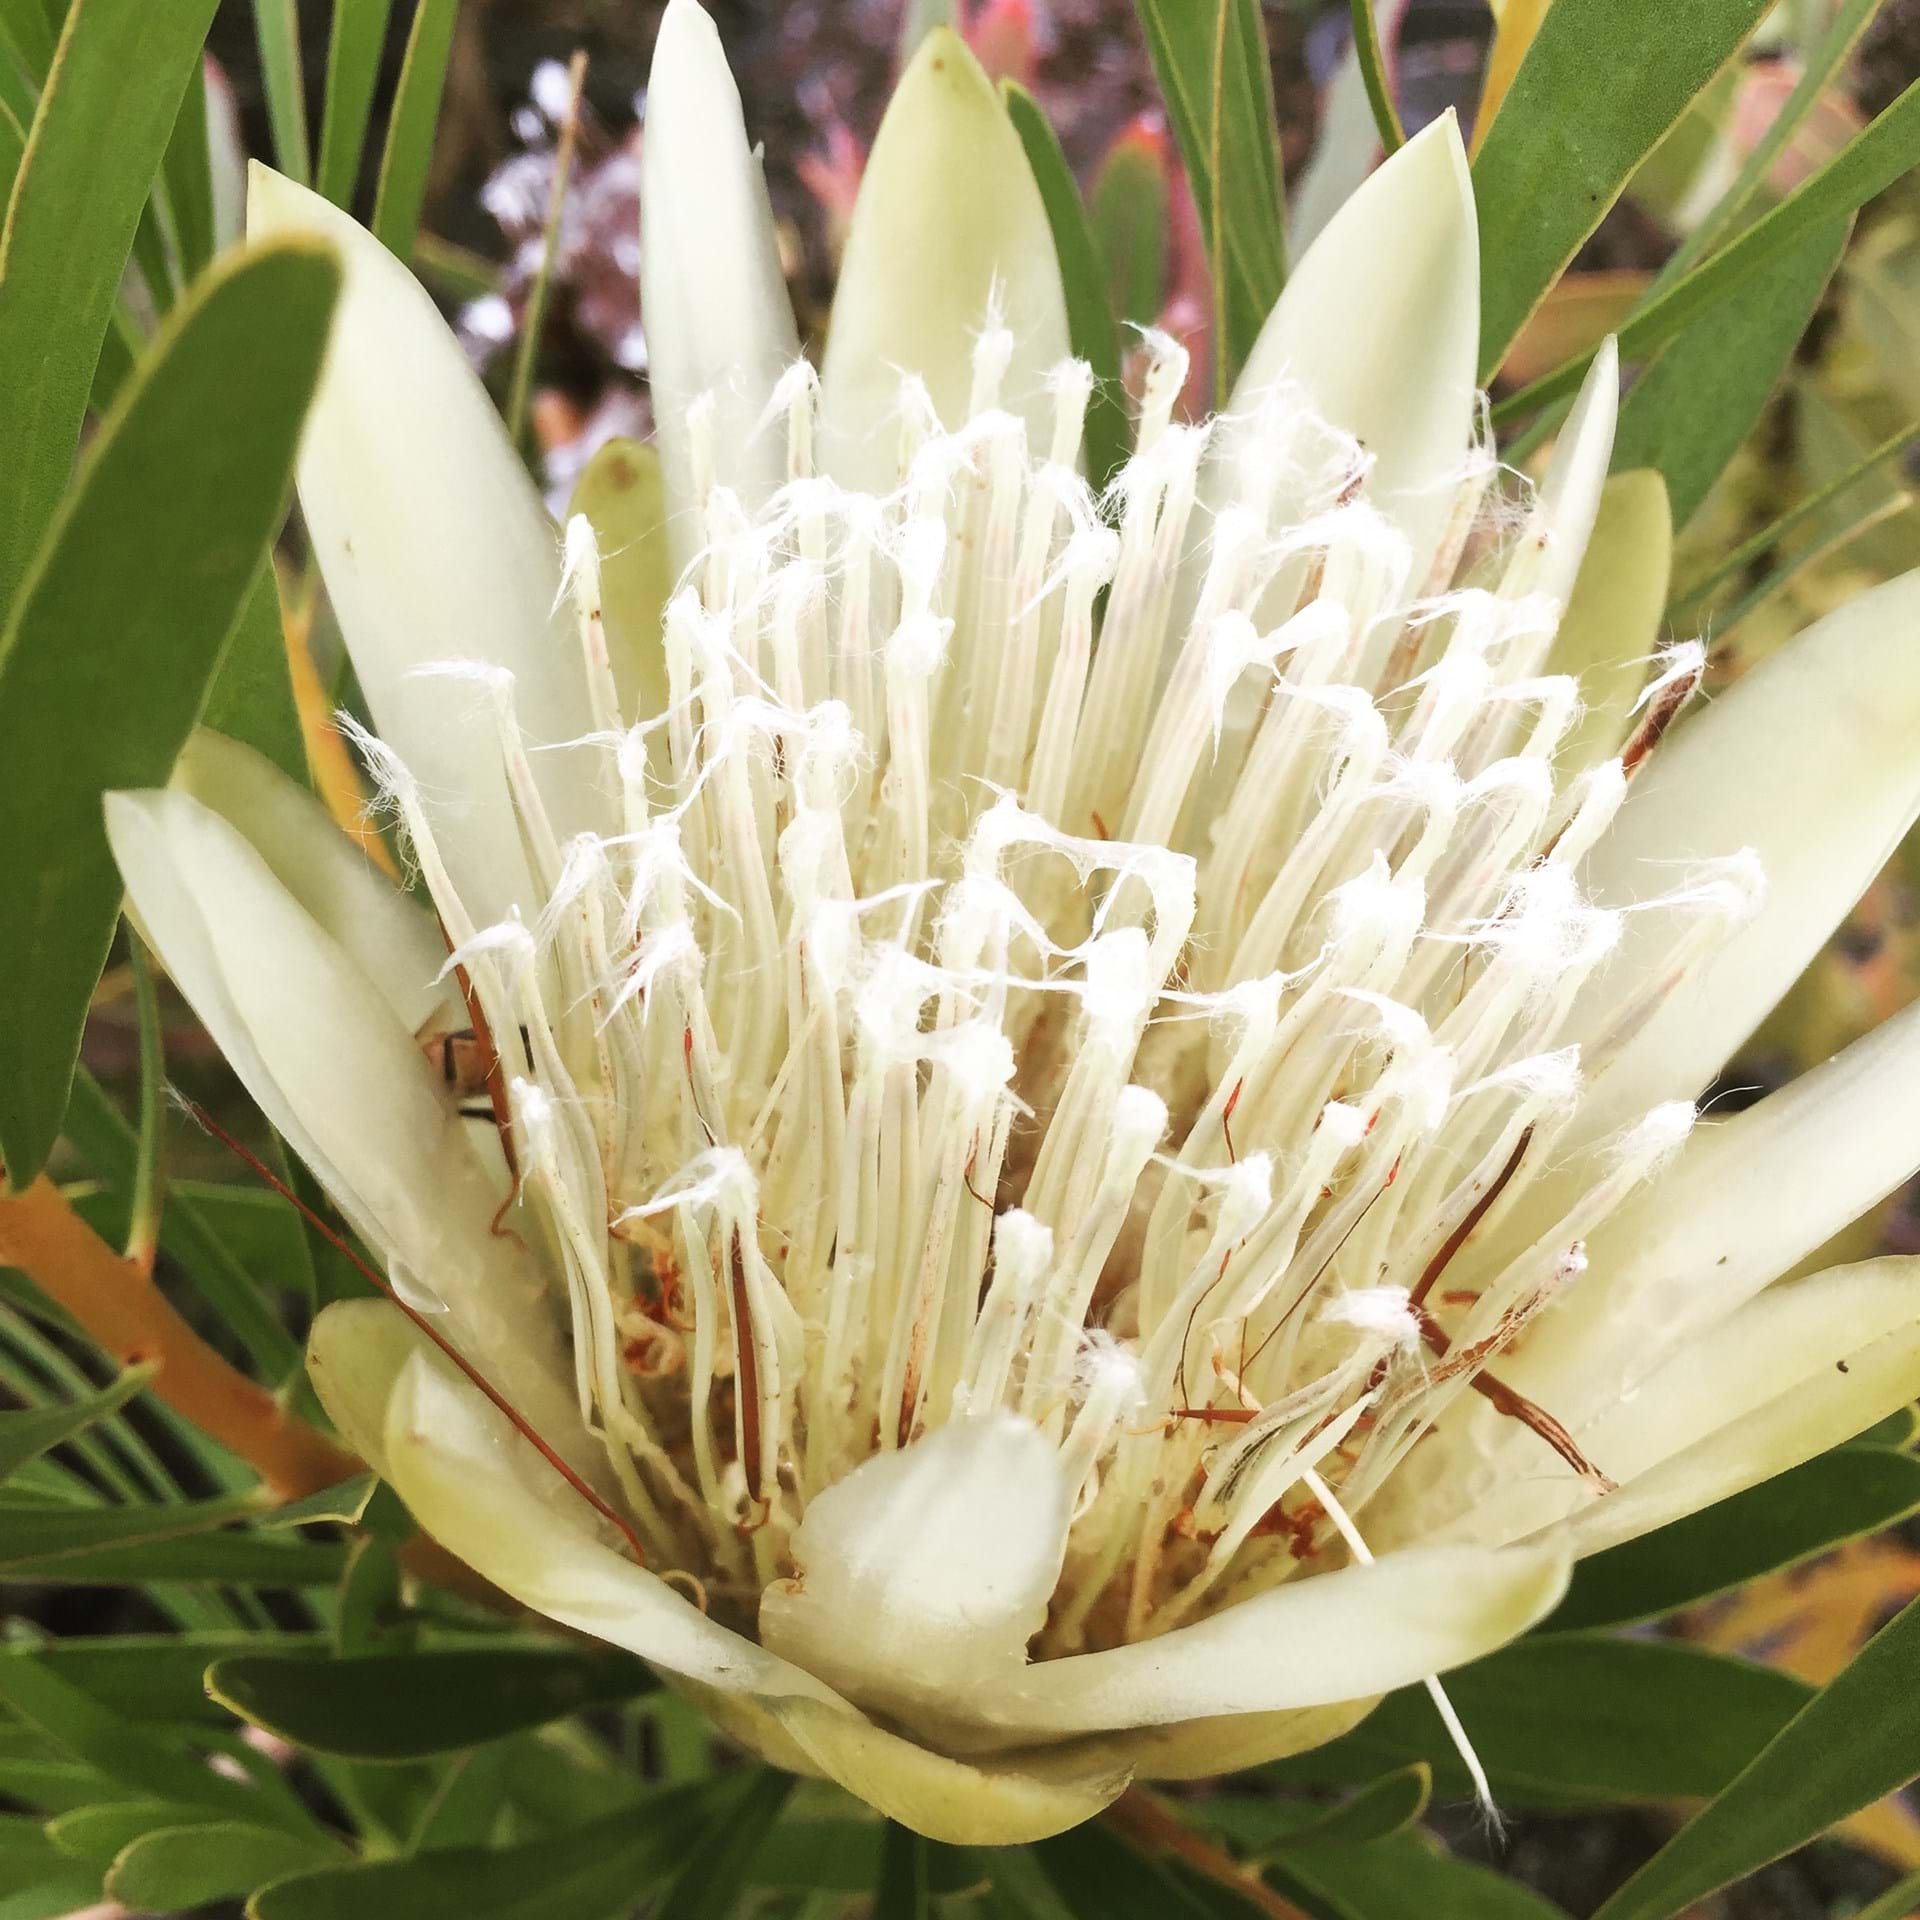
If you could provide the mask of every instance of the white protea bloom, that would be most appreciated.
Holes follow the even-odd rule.
[[[1816,950],[1920,808],[1920,582],[1865,595],[1660,738],[1700,668],[1697,646],[1661,656],[1644,703],[1583,697],[1568,662],[1609,659],[1606,634],[1560,630],[1611,453],[1617,370],[1601,356],[1537,497],[1517,502],[1479,436],[1476,216],[1453,122],[1417,137],[1362,187],[1298,266],[1221,421],[1176,423],[1182,350],[1154,340],[1131,464],[1097,501],[1077,465],[1090,375],[1067,358],[1062,290],[1037,192],[993,90],[954,37],[936,33],[907,74],[872,155],[821,379],[800,364],[737,97],[704,14],[673,0],[658,45],[645,159],[646,314],[680,581],[646,661],[609,650],[590,528],[554,529],[432,306],[395,260],[317,197],[256,169],[252,228],[327,235],[346,258],[345,298],[298,473],[307,524],[380,737],[362,742],[432,907],[383,882],[313,803],[232,742],[201,736],[170,789],[111,796],[110,832],[138,919],[252,1094],[389,1269],[397,1299],[331,1307],[312,1334],[314,1379],[339,1425],[440,1541],[527,1606],[640,1653],[770,1761],[835,1779],[926,1834],[983,1843],[1040,1837],[1095,1813],[1132,1778],[1204,1774],[1301,1749],[1350,1727],[1378,1696],[1496,1648],[1553,1608],[1571,1563],[1792,1465],[1885,1415],[1920,1389],[1920,1280],[1902,1260],[1779,1279],[1920,1162],[1920,1013],[1910,1013],[1748,1113],[1696,1126],[1692,1100]],[[476,1108],[449,1034],[499,1061]]]

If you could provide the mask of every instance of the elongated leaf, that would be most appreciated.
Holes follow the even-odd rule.
[[[461,1849],[296,1875],[259,1890],[247,1904],[248,1920],[366,1920],[375,1915],[404,1915],[410,1920],[584,1920],[624,1916],[683,1859],[708,1790],[678,1789],[650,1795],[637,1805],[547,1839],[499,1849]]]
[[[1898,1883],[1855,1915],[1853,1920],[1910,1920],[1915,1909],[1920,1907],[1920,1871],[1903,1877]]]
[[[1920,1602],[1912,1603],[1877,1634],[1844,1672],[1818,1693],[1714,1800],[1602,1906],[1594,1920],[1666,1920],[1715,1890],[1802,1845],[1920,1774],[1920,1723],[1913,1706],[1920,1689]]]
[[[1090,366],[1096,379],[1086,418],[1085,443],[1088,478],[1102,490],[1127,457],[1129,436],[1115,319],[1108,300],[1105,270],[1079,189],[1049,121],[1031,95],[1014,81],[1001,83],[1009,115],[1025,149],[1041,195],[1059,259],[1072,351]]]
[[[359,176],[365,140],[391,9],[391,0],[334,0],[327,74],[327,87],[316,182],[319,191],[341,207],[350,207]]]
[[[175,1258],[225,1328],[241,1343],[258,1373],[276,1387],[302,1366],[301,1353],[246,1270],[228,1249],[216,1220],[225,1218],[210,1207],[204,1211],[188,1188],[175,1184],[162,1220],[160,1247]],[[75,1076],[63,1126],[65,1137],[104,1179],[130,1192],[137,1146],[135,1132],[84,1067]]]
[[[1036,1844],[1031,1850],[1063,1906],[1078,1920],[1209,1920],[1215,1910],[1186,1886],[1169,1867],[1136,1851],[1111,1831],[1093,1822]],[[1236,1906],[1236,1919],[1248,1909]]]
[[[0,1498],[0,1576],[16,1573],[24,1566],[110,1548],[125,1550],[221,1526],[258,1510],[258,1495],[250,1491],[200,1501],[128,1506],[73,1507],[24,1504],[16,1497]]]
[[[391,113],[373,215],[373,233],[402,260],[409,260],[418,231],[458,8],[458,0],[417,0],[399,84]]]
[[[274,1530],[321,1523],[356,1525],[362,1520],[379,1484],[374,1475],[367,1472],[261,1514],[256,1524],[265,1529]]]
[[[1389,155],[1405,143],[1406,135],[1395,105],[1385,55],[1372,0],[1351,0],[1350,10],[1354,49],[1382,150]]]
[[[1503,1804],[1540,1806],[1701,1798],[1717,1793],[1808,1699],[1806,1685],[1782,1673],[1676,1642],[1619,1639],[1597,1634],[1563,1634],[1525,1640],[1447,1676],[1446,1687]],[[1410,1688],[1389,1697],[1359,1728],[1335,1743],[1268,1768],[1268,1776],[1292,1782],[1365,1784],[1387,1768],[1425,1760],[1443,1799],[1466,1799],[1473,1787],[1424,1691]]]
[[[1547,10],[1473,165],[1483,261],[1481,377],[1491,379],[1528,317],[1621,192],[1631,174],[1766,13],[1769,0],[1695,0],[1677,12],[1663,0],[1612,0],[1604,7],[1569,3]]]
[[[207,119],[208,112],[203,63],[197,61],[192,65],[163,162],[163,181],[181,268],[187,280],[196,277],[211,261],[215,246],[211,167]]]
[[[298,783],[309,784],[310,775],[283,631],[279,594],[270,561],[262,566],[209,692],[202,719],[208,727],[254,747]]]
[[[932,1912],[932,1893],[929,1856],[930,1843],[909,1829],[890,1822],[885,1829],[878,1876],[874,1886],[873,1910],[876,1916],[886,1916],[886,1920],[929,1920]]]
[[[1892,1525],[1920,1507],[1920,1460],[1877,1448],[1850,1446],[1825,1455],[1682,1520],[1581,1562],[1561,1607],[1543,1625],[1543,1632],[1595,1628],[1651,1618],[1708,1599],[1775,1569],[1790,1566],[1852,1538]]]
[[[332,256],[312,241],[282,241],[239,252],[211,274],[182,306],[90,449],[75,488],[48,533],[0,642],[0,849],[0,991],[10,1015],[0,1026],[0,1149],[11,1181],[24,1182],[43,1166],[66,1106],[85,1009],[112,938],[121,892],[100,812],[105,789],[165,784],[281,513],[299,432],[318,374],[340,273]]]
[[[215,1823],[221,1818],[215,1810],[186,1803],[144,1799],[133,1799],[83,1807],[59,1815],[47,1823],[45,1830],[52,1844],[68,1857],[97,1863],[103,1869],[132,1842],[151,1832],[190,1825]]]
[[[278,170],[304,185],[311,181],[310,153],[301,52],[298,0],[253,0],[254,21]]]
[[[72,1636],[35,1646],[11,1646],[0,1652],[0,1659],[33,1659],[125,1720],[231,1726],[230,1715],[207,1696],[203,1678],[210,1662],[263,1645],[260,1636],[236,1630],[163,1635]],[[318,1650],[324,1643],[319,1634],[276,1633],[267,1642],[282,1658]]]
[[[0,1702],[41,1730],[76,1761],[145,1795],[210,1807],[234,1817],[284,1824],[287,1804],[206,1766],[198,1757],[170,1745],[151,1732],[128,1725],[86,1693],[34,1660],[0,1660]]]
[[[1614,469],[1655,468],[1665,477],[1675,528],[1684,527],[1756,422],[1784,372],[1839,261],[1849,226],[1840,218],[1816,227],[1778,259],[1769,275],[1766,298],[1708,310],[1670,342],[1635,382],[1620,410],[1613,452]]]
[[[1200,215],[1215,284],[1216,388],[1223,398],[1281,290],[1286,274],[1281,174],[1273,97],[1258,0],[1135,0],[1135,6]]]
[[[348,1660],[247,1654],[219,1661],[207,1671],[207,1690],[238,1715],[303,1747],[365,1760],[394,1761],[454,1751],[544,1724],[569,1714],[634,1699],[658,1684],[643,1663],[623,1654],[578,1649],[490,1651],[379,1655]]]
[[[756,1848],[778,1817],[795,1783],[792,1776],[770,1769],[726,1779],[709,1794],[713,1811],[706,1826],[686,1847],[686,1860],[665,1891],[650,1920],[730,1920]]]
[[[177,1912],[222,1899],[245,1895],[264,1883],[338,1859],[342,1850],[316,1833],[302,1835],[240,1822],[216,1822],[157,1829],[128,1844],[106,1875],[106,1894],[136,1911]]]
[[[0,1896],[0,1920],[61,1920],[97,1901],[100,1877],[94,1869],[76,1868],[37,1879],[34,1885]]]
[[[1109,151],[1092,186],[1090,218],[1108,280],[1109,308],[1121,324],[1144,327],[1155,323],[1162,309],[1165,286],[1170,188],[1163,136],[1135,129],[1123,135]]]
[[[1283,1857],[1269,1873],[1275,1884],[1308,1902],[1328,1920],[1432,1920],[1432,1916],[1471,1915],[1474,1920],[1566,1920],[1560,1909],[1519,1882],[1477,1864],[1449,1856],[1423,1835],[1405,1832],[1370,1846],[1306,1848]]]
[[[1431,1769],[1421,1762],[1380,1775],[1338,1805],[1324,1810],[1303,1807],[1299,1802],[1235,1798],[1229,1807],[1216,1800],[1207,1807],[1208,1821],[1218,1822],[1253,1860],[1272,1860],[1300,1847],[1344,1847],[1370,1843],[1406,1829],[1418,1821],[1429,1803],[1432,1785]]]
[[[1641,360],[1680,331],[1696,315],[1723,299],[1823,223],[1849,215],[1920,162],[1920,81],[1913,83],[1861,133],[1791,195],[1632,316],[1617,335],[1622,360]],[[1498,422],[1539,409],[1577,389],[1593,356],[1580,355],[1495,405],[1492,416]]]
[[[150,1364],[129,1369],[99,1393],[83,1401],[0,1414],[0,1481],[12,1477],[20,1468],[125,1405],[149,1383],[157,1369]]]
[[[137,225],[167,146],[214,7],[214,0],[173,0],[166,6],[128,6],[121,0],[72,0],[49,81],[42,91],[0,239],[0,500],[0,611],[13,605],[72,466],[94,376]]]
[[[60,1585],[108,1586],[167,1581],[209,1581],[260,1588],[333,1587],[344,1572],[348,1558],[345,1546],[291,1541],[269,1534],[227,1532],[153,1540],[134,1546],[109,1545],[89,1550],[9,1559],[0,1580]]]

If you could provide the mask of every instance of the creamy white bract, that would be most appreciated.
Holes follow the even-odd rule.
[[[674,0],[655,65],[645,163],[646,315],[680,587],[643,643],[615,636],[591,527],[552,528],[425,296],[363,232],[308,193],[256,169],[253,230],[318,232],[344,254],[347,292],[299,472],[305,516],[380,736],[360,740],[426,895],[391,889],[309,801],[240,747],[203,734],[168,791],[113,796],[108,819],[135,913],[243,1080],[391,1271],[396,1292],[594,1492],[592,1503],[393,1305],[335,1306],[313,1331],[314,1379],[339,1424],[443,1542],[527,1605],[644,1654],[771,1760],[837,1778],[894,1816],[945,1839],[1020,1840],[1084,1819],[1133,1776],[1204,1773],[1309,1745],[1353,1723],[1374,1697],[1497,1647],[1553,1608],[1571,1562],[1758,1480],[1881,1417],[1920,1387],[1919,1288],[1897,1259],[1771,1284],[1920,1160],[1920,1025],[1904,1017],[1750,1113],[1696,1127],[1693,1099],[1846,909],[1920,805],[1920,592],[1910,578],[1860,599],[1664,735],[1702,655],[1612,630],[1606,580],[1562,623],[1604,492],[1618,375],[1601,354],[1536,496],[1499,473],[1476,430],[1476,222],[1452,122],[1424,132],[1364,185],[1299,265],[1221,420],[1176,421],[1185,354],[1151,340],[1133,456],[1105,501],[1081,477],[1089,372],[1072,360],[1045,215],[996,96],[954,39],[928,41],[873,152],[821,378],[798,361],[756,163],[705,15]],[[492,1036],[499,1122],[447,1078],[463,1027]]]

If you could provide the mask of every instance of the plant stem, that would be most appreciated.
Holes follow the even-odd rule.
[[[1186,1826],[1168,1807],[1137,1786],[1116,1799],[1102,1817],[1149,1855],[1171,1854],[1196,1873],[1226,1889],[1270,1920],[1309,1920],[1307,1913],[1263,1882],[1256,1871],[1244,1867]]]

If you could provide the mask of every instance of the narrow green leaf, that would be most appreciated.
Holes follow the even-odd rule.
[[[298,0],[253,0],[255,28],[278,171],[304,185],[311,179],[309,139],[302,63]]]
[[[0,207],[10,199],[25,151],[26,139],[25,128],[11,107],[0,99]]]
[[[1768,0],[1697,0],[1677,11],[1665,0],[1613,0],[1604,7],[1572,4],[1549,8],[1473,164],[1483,264],[1481,378],[1490,380],[1532,312],[1624,188],[1632,173],[1768,11]]]
[[[0,1660],[0,1702],[48,1735],[75,1760],[146,1795],[214,1808],[234,1817],[280,1821],[284,1812],[277,1800],[271,1802],[253,1787],[212,1770],[196,1755],[170,1745],[154,1733],[130,1725],[49,1668],[31,1659]]]
[[[1063,1906],[1078,1920],[1230,1920],[1252,1915],[1252,1907],[1236,1901],[1231,1908],[1202,1899],[1170,1867],[1135,1850],[1109,1828],[1089,1823],[1039,1843],[1031,1850]]]
[[[400,259],[409,260],[419,227],[458,8],[458,0],[417,0],[388,131],[375,202],[372,231]]]
[[[1216,288],[1216,384],[1223,397],[1284,285],[1286,268],[1279,151],[1271,81],[1258,0],[1135,0],[1135,7],[1199,212]]]
[[[1597,1628],[1648,1619],[1703,1601],[1776,1569],[1791,1566],[1853,1538],[1890,1526],[1920,1508],[1920,1461],[1902,1454],[1858,1445],[1842,1447],[1670,1525],[1589,1558],[1578,1566],[1566,1597],[1541,1630],[1547,1632]]]
[[[1920,1871],[1904,1877],[1895,1885],[1853,1916],[1853,1920],[1910,1920],[1916,1909],[1920,1909]]]
[[[0,1920],[60,1920],[96,1903],[100,1889],[98,1871],[88,1868],[75,1868],[69,1871],[49,1876],[33,1885],[0,1896]]]
[[[202,719],[211,728],[254,747],[299,784],[310,784],[310,775],[284,638],[278,588],[270,559],[262,564],[210,689]]]
[[[0,56],[11,57],[35,86],[43,82],[52,60],[58,21],[39,0],[0,0]]]
[[[324,1644],[319,1634],[277,1633],[264,1640],[257,1633],[231,1631],[119,1636],[73,1635],[35,1645],[13,1645],[0,1650],[0,1659],[31,1659],[80,1689],[108,1710],[128,1721],[185,1723],[229,1727],[230,1715],[206,1695],[203,1677],[210,1662],[269,1644],[281,1658],[317,1650]]]
[[[300,1874],[260,1889],[247,1904],[248,1920],[368,1920],[369,1915],[405,1915],[407,1920],[605,1920],[627,1915],[683,1859],[711,1789],[679,1789],[647,1795],[639,1804],[548,1838],[497,1849],[449,1849],[419,1856]]]
[[[147,1833],[188,1825],[216,1823],[220,1817],[216,1810],[175,1802],[148,1799],[134,1799],[81,1807],[59,1815],[46,1823],[45,1831],[55,1847],[68,1857],[93,1862],[103,1869],[127,1847]]]
[[[14,1574],[24,1566],[93,1552],[103,1548],[129,1549],[219,1527],[259,1511],[260,1495],[250,1490],[203,1500],[136,1505],[69,1508],[24,1504],[15,1496],[0,1497],[0,1575]]]
[[[1848,1667],[1811,1700],[1717,1797],[1601,1907],[1594,1920],[1668,1920],[1692,1903],[1818,1836],[1920,1774],[1920,1723],[1913,1706],[1920,1684],[1920,1602],[1911,1603],[1870,1641]]]
[[[1522,1641],[1448,1675],[1445,1686],[1503,1804],[1548,1807],[1709,1797],[1724,1787],[1809,1697],[1804,1683],[1777,1671],[1677,1642],[1617,1638],[1596,1634],[1561,1634]],[[1415,1687],[1393,1694],[1353,1732],[1335,1743],[1265,1769],[1268,1778],[1304,1784],[1367,1783],[1386,1769],[1419,1760],[1431,1766],[1437,1795],[1450,1801],[1470,1798],[1473,1787],[1424,1691]]]
[[[200,1581],[272,1589],[335,1585],[348,1564],[345,1546],[285,1540],[272,1534],[216,1532],[147,1541],[135,1546],[108,1545],[89,1550],[7,1559],[0,1580],[51,1585],[110,1586],[162,1581]]]
[[[226,1190],[176,1183],[161,1224],[161,1250],[176,1259],[197,1291],[218,1316],[222,1326],[241,1343],[257,1371],[276,1388],[302,1365],[301,1353],[246,1270],[227,1248],[221,1229],[233,1216],[201,1201]],[[135,1167],[136,1135],[99,1084],[83,1067],[75,1076],[62,1131],[67,1139],[102,1178],[123,1189],[130,1189]],[[285,1214],[284,1204],[269,1198],[271,1205]]]
[[[1733,227],[1763,186],[1809,112],[1842,69],[1883,0],[1842,0],[1819,39],[1802,53],[1798,80],[1712,211],[1683,237],[1656,277],[1653,288],[1656,295],[1682,276]]]
[[[1270,1873],[1273,1882],[1331,1920],[1435,1920],[1435,1916],[1472,1916],[1474,1920],[1566,1920],[1562,1910],[1517,1881],[1481,1865],[1450,1856],[1421,1833],[1401,1833],[1371,1846],[1308,1848],[1285,1856]]]
[[[1349,0],[1354,49],[1382,148],[1389,155],[1405,143],[1406,135],[1393,99],[1390,82],[1372,0]]]
[[[1074,353],[1091,367],[1095,382],[1086,420],[1085,445],[1088,478],[1097,489],[1103,489],[1127,458],[1130,435],[1121,376],[1117,330],[1107,294],[1105,268],[1076,182],[1050,122],[1031,95],[1012,80],[1001,83],[1009,115],[1026,151],[1046,212],[1060,266],[1066,301],[1069,336]]]
[[[215,0],[173,0],[166,6],[128,5],[122,0],[72,0],[47,85],[42,90],[0,237],[0,446],[0,611],[13,604],[66,483],[132,242],[214,10]]]
[[[873,1920],[930,1920],[932,1895],[928,1840],[909,1829],[889,1821],[885,1827],[878,1877],[874,1884]]]
[[[1819,225],[1781,255],[1770,272],[1766,298],[1713,308],[1672,339],[1634,383],[1621,406],[1613,453],[1614,470],[1650,466],[1665,475],[1675,528],[1684,527],[1749,433],[1778,384],[1838,264],[1850,227],[1844,218]]]
[[[351,206],[360,171],[369,119],[390,17],[391,0],[334,0],[317,181],[318,191],[344,209]]]
[[[218,1661],[206,1673],[209,1694],[246,1720],[303,1747],[362,1760],[397,1761],[456,1751],[541,1725],[570,1714],[624,1702],[651,1691],[657,1683],[648,1668],[628,1655],[604,1651],[525,1649],[375,1655],[347,1660],[246,1654]]]
[[[1270,1861],[1300,1847],[1341,1847],[1370,1843],[1411,1827],[1426,1810],[1432,1790],[1432,1770],[1421,1762],[1383,1774],[1334,1807],[1323,1810],[1302,1807],[1296,1802],[1237,1800],[1237,1812],[1229,1830],[1254,1861]],[[1210,1806],[1209,1818],[1218,1811]]]
[[[0,1413],[0,1480],[8,1479],[26,1464],[124,1406],[148,1384],[157,1370],[153,1364],[130,1368],[97,1394],[79,1402]]]
[[[1704,603],[1721,585],[1743,573],[1795,531],[1920,438],[1920,426],[1909,425],[1877,444],[1800,501],[1794,508],[1744,542],[1674,598],[1668,610],[1674,618]]]
[[[243,1896],[267,1882],[339,1860],[342,1850],[316,1833],[302,1835],[240,1822],[215,1822],[159,1829],[131,1842],[115,1860],[105,1879],[106,1895],[137,1911],[178,1912],[219,1900]]]
[[[1838,524],[1814,542],[1780,560],[1731,605],[1716,611],[1714,625],[1716,643],[1723,644],[1750,616],[1778,594],[1797,576],[1833,557],[1857,539],[1905,510],[1912,498],[1903,490],[1883,499],[1863,501],[1838,520]]]
[[[277,1530],[318,1523],[357,1525],[361,1520],[380,1483],[371,1472],[366,1472],[301,1499],[276,1507],[260,1515],[255,1523],[263,1529]]]
[[[1920,81],[1916,81],[1843,149],[1783,201],[1632,316],[1618,334],[1619,350],[1624,361],[1641,360],[1674,336],[1695,315],[1714,305],[1824,222],[1849,215],[1920,162]],[[1583,353],[1498,403],[1492,411],[1496,423],[1528,414],[1577,390],[1593,355]],[[1586,10],[1570,8],[1555,10],[1576,17]]]
[[[687,1859],[669,1884],[649,1920],[730,1920],[754,1854],[766,1832],[774,1825],[795,1784],[793,1776],[767,1767],[727,1778],[708,1796],[714,1810],[703,1830],[687,1845]]]
[[[189,281],[202,272],[212,259],[215,239],[204,70],[204,62],[196,61],[192,66],[163,161],[162,177],[182,271]]]
[[[210,273],[175,315],[89,450],[75,487],[49,530],[0,640],[0,760],[10,775],[0,793],[0,991],[10,1015],[0,1026],[0,1155],[16,1185],[41,1170],[67,1104],[82,1022],[116,923],[122,887],[107,845],[100,803],[105,789],[165,784],[282,511],[299,432],[320,366],[340,270],[330,253],[304,239],[241,250]]]

